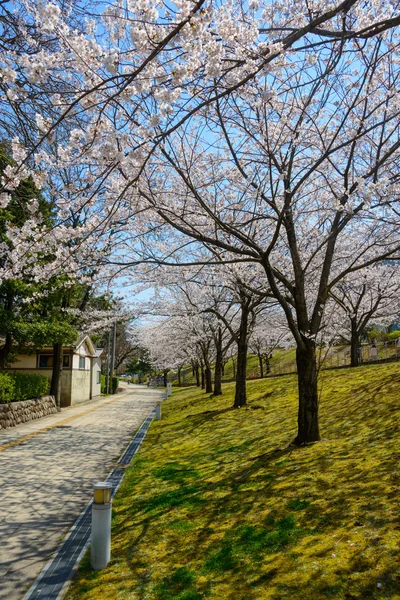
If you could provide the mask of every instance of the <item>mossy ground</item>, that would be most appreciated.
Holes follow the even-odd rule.
[[[400,448],[399,443],[400,365],[390,364],[327,372],[321,375],[320,417],[322,442],[307,447],[295,448],[288,445],[296,431],[296,379],[292,376],[248,382],[249,406],[239,410],[231,410],[233,384],[224,385],[224,397],[214,399],[195,389],[186,389],[175,393],[163,406],[163,420],[153,424],[134,464],[129,468],[114,503],[112,561],[104,571],[93,572],[86,557],[68,594],[67,599],[120,600],[252,600],[389,599],[400,600],[400,521],[398,501],[400,496]]]

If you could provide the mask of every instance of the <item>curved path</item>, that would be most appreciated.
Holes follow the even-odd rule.
[[[92,496],[92,482],[101,480],[108,474],[137,429],[153,408],[162,393],[140,386],[129,386],[124,394],[92,401],[79,406],[66,409],[59,413],[0,433],[0,600],[20,600]]]

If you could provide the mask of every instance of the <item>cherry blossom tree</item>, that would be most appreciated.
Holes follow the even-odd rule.
[[[270,373],[270,359],[274,350],[279,347],[289,347],[294,345],[294,339],[288,327],[284,314],[275,308],[275,310],[263,311],[258,315],[249,339],[249,349],[258,357],[259,363],[260,378]]]
[[[371,322],[382,324],[391,324],[399,313],[400,293],[399,265],[390,264],[375,264],[365,269],[361,273],[343,279],[331,293],[332,297],[341,310],[337,319],[341,327],[342,335],[350,340],[351,348],[351,366],[358,366],[360,362],[360,345],[362,337]]]
[[[106,4],[82,1],[77,5],[62,1],[20,0],[16,3],[17,17],[4,2],[0,7],[3,31],[0,60],[1,76],[0,99],[5,117],[4,128],[10,137],[15,132],[15,144],[21,146],[15,156],[18,165],[9,169],[2,183],[2,204],[6,203],[10,191],[33,170],[38,186],[47,174],[60,171],[66,165],[86,164],[86,175],[78,185],[77,202],[97,202],[100,186],[108,207],[108,219],[117,212],[126,216],[130,212],[122,198],[138,183],[149,160],[175,131],[184,131],[196,115],[204,115],[207,108],[234,97],[238,90],[248,89],[268,73],[280,77],[288,65],[294,77],[299,78],[304,69],[301,51],[311,65],[321,55],[331,71],[329,49],[352,55],[354,47],[366,45],[370,39],[382,38],[398,24],[399,18],[393,3],[371,0],[362,5],[358,0],[348,0],[327,5],[315,1],[311,10],[307,2],[283,3],[203,0],[177,0],[164,4],[151,0],[137,2],[114,0]],[[49,153],[47,146],[57,141],[57,154]],[[50,232],[39,231],[37,237],[43,242]],[[21,256],[29,252],[29,248],[21,247]],[[263,91],[263,98],[268,99],[268,86]],[[322,74],[316,68],[314,78]]]
[[[161,370],[165,373],[172,369],[180,371],[183,365],[188,364],[196,354],[195,343],[192,333],[192,329],[188,320],[176,317],[172,317],[151,323],[141,327],[138,332],[139,344],[148,351],[149,360],[156,368]]]
[[[259,263],[263,268],[272,293],[281,306],[296,343],[299,386],[298,444],[319,440],[316,341],[330,292],[342,279],[375,263],[400,256],[397,225],[399,139],[398,130],[399,107],[397,88],[398,72],[396,54],[390,51],[396,39],[390,34],[386,38],[372,39],[359,48],[354,42],[348,49],[333,45],[319,54],[297,54],[295,68],[286,63],[279,74],[263,75],[235,95],[210,107],[204,118],[193,121],[191,130],[175,133],[154,158],[155,177],[148,169],[137,190],[138,197],[146,201],[149,208],[176,231],[176,262],[181,261],[185,237],[217,250],[226,262]],[[302,82],[296,71],[302,63]],[[167,259],[173,263],[171,243]],[[148,255],[150,260],[156,260],[153,249]]]
[[[74,202],[91,204],[100,210],[82,233],[85,240],[102,225],[119,231],[113,239],[120,244],[114,256],[116,270],[145,260],[158,264],[185,264],[204,261],[200,247],[208,249],[207,263],[260,264],[264,270],[268,288],[281,306],[297,346],[299,401],[297,444],[319,440],[317,376],[315,342],[331,290],[346,276],[384,259],[397,257],[399,246],[396,235],[399,149],[398,45],[394,28],[400,23],[397,5],[382,0],[307,3],[269,2],[176,1],[165,6],[146,0],[134,3],[98,5],[80,31],[73,30],[58,3],[23,3],[40,35],[55,37],[58,46],[35,53],[18,55],[8,43],[1,58],[3,93],[13,111],[44,92],[52,98],[53,110],[39,112],[37,119],[38,136],[28,149],[17,138],[14,143],[16,166],[9,168],[2,181],[2,204],[8,205],[10,192],[31,172],[34,159],[36,182],[71,165],[85,164],[85,175],[74,190]],[[72,235],[68,228],[49,232],[33,220],[24,230],[14,232],[21,254],[7,262],[15,269],[30,257],[33,242],[39,246],[48,238]],[[78,124],[59,145],[56,157],[46,152],[45,146],[69,118]]]

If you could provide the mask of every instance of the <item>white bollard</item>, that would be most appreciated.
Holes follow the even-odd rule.
[[[167,397],[169,397],[172,393],[172,383],[167,383]]]
[[[156,419],[157,421],[161,420],[161,401],[158,401],[156,405]]]
[[[98,570],[105,568],[110,560],[111,552],[111,518],[112,508],[111,493],[112,485],[108,482],[100,482],[93,485],[94,493],[92,508],[91,556],[91,565],[93,569]]]

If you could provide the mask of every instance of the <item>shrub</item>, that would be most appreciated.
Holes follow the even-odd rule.
[[[393,331],[388,334],[388,339],[389,341],[396,340],[399,338],[400,338],[400,330],[395,330],[397,331]]]
[[[117,391],[119,386],[119,378],[117,377],[112,377],[109,384],[109,393],[114,395]],[[101,375],[101,391],[102,395],[107,393],[106,386],[106,377],[105,375]]]
[[[6,403],[25,400],[39,397],[47,394],[49,389],[50,384],[46,376],[36,374],[14,373],[0,373],[0,403]]]
[[[11,376],[14,382],[14,401],[20,401],[40,397],[47,394],[50,386],[50,382],[46,376],[38,374],[16,373],[12,373]]]
[[[114,395],[117,391],[119,386],[119,378],[117,377],[112,377],[112,392]]]
[[[7,373],[0,373],[0,403],[4,404],[10,402],[14,399],[15,391],[15,386],[13,378]]]
[[[367,331],[367,337],[369,342],[371,343],[376,342],[380,342],[382,343],[388,341],[388,335],[386,331],[382,329],[377,329],[373,327]]]

